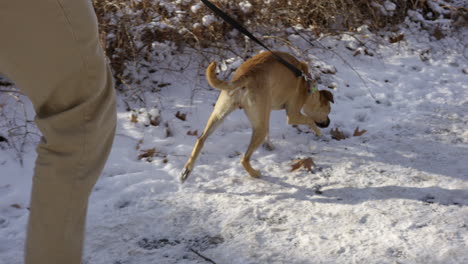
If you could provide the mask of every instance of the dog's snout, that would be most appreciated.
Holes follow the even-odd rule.
[[[316,121],[316,125],[321,128],[324,128],[328,127],[330,123],[330,120],[327,116],[327,120],[323,122],[317,123]]]

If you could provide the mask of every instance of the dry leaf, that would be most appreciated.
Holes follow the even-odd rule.
[[[441,27],[436,27],[438,28],[435,28],[433,33],[432,35],[438,40],[439,40],[445,37],[445,36],[441,29],[439,28]]]
[[[21,205],[17,204],[14,204],[10,205],[10,206],[17,209],[21,209]]]
[[[166,137],[172,137],[173,135],[173,134],[168,122],[165,123],[166,131]]]
[[[194,136],[198,136],[198,130],[193,130],[195,131],[187,131],[187,135]]]
[[[155,156],[157,152],[155,148],[150,149],[142,150],[142,152],[138,157],[139,161],[140,160],[144,158],[151,158]]]
[[[316,167],[315,163],[313,161],[311,157],[303,159],[298,159],[293,161],[294,163],[290,166],[292,167],[291,172],[297,170],[301,168],[301,167],[306,169],[310,172],[312,172],[312,167]]]
[[[243,153],[240,153],[239,151],[235,151],[227,156],[230,158],[234,158],[239,156]]]
[[[368,56],[372,56],[371,57],[375,55],[367,49],[364,49],[364,54]]]
[[[159,126],[160,124],[160,116],[157,116],[153,118],[150,114],[149,118],[150,122],[150,125],[155,126]]]
[[[353,136],[360,136],[367,132],[368,131],[364,129],[360,131],[359,132],[359,127],[357,127],[354,132]]]
[[[142,142],[143,144],[143,139],[141,139],[137,142],[136,149],[137,150],[139,150],[141,146]]]
[[[138,123],[138,116],[136,114],[132,114],[131,116],[131,120],[129,120],[133,123]]]
[[[339,140],[337,141],[346,139],[345,135],[337,128],[334,129],[336,130],[331,129],[330,133],[333,139],[337,140]]]
[[[186,121],[186,114],[184,113],[180,113],[178,110],[177,113],[175,115],[177,118],[183,121]]]
[[[429,55],[430,49],[428,49],[424,51],[419,54],[419,56],[421,60],[422,61],[424,62],[429,60],[430,58],[430,53]]]
[[[402,41],[404,38],[404,34],[400,34],[400,35],[394,37],[390,37],[389,41],[390,43],[394,43]]]
[[[162,83],[157,85],[159,86],[157,87],[161,88],[171,85],[170,83]]]

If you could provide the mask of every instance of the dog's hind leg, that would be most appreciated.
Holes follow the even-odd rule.
[[[253,169],[250,163],[251,156],[256,149],[264,142],[269,130],[270,106],[262,106],[254,105],[244,110],[249,119],[251,123],[252,127],[252,134],[250,143],[246,152],[242,158],[241,163],[247,172],[253,177],[257,178],[261,176],[260,171]]]
[[[233,111],[236,107],[233,101],[226,92],[222,91],[220,95],[213,111],[202,134],[198,139],[193,149],[190,157],[184,167],[183,171],[181,172],[180,179],[183,183],[187,178],[193,169],[196,160],[208,136],[210,136],[215,130],[222,122],[227,115]]]

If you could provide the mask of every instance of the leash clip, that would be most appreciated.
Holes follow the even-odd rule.
[[[310,95],[314,92],[318,91],[318,90],[317,86],[312,86],[313,79],[312,78],[310,74],[310,73],[305,74],[303,72],[301,77],[305,80],[307,85],[307,89],[308,95]]]

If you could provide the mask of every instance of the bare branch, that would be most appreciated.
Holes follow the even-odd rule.
[[[192,248],[190,248],[190,252],[191,251],[201,258],[210,263],[215,264],[217,263],[212,260],[204,256],[200,253]]]

